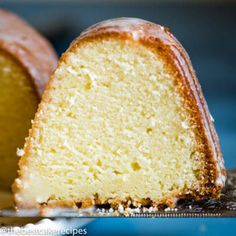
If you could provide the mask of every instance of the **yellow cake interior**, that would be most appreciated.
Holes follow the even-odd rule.
[[[34,123],[32,137],[26,146],[27,152],[21,162],[21,178],[16,181],[19,190],[15,198],[27,204],[43,203],[49,200],[70,200],[81,202],[95,198],[101,203],[123,201],[130,198],[135,204],[143,199],[150,199],[154,201],[161,201],[169,196],[173,196],[190,188],[197,188],[200,182],[199,176],[203,154],[198,152],[199,148],[197,142],[196,126],[184,104],[184,100],[179,91],[178,85],[174,77],[167,67],[164,59],[151,49],[147,48],[136,41],[111,38],[104,38],[83,43],[76,49],[65,56],[65,61],[59,65],[45,94]]]
[[[27,136],[30,125],[30,121],[34,116],[37,106],[38,101],[31,81],[28,74],[22,69],[21,65],[5,52],[0,50],[0,121],[0,188],[9,189],[17,174],[17,164],[20,158],[16,156],[17,147],[22,147],[26,136]]]

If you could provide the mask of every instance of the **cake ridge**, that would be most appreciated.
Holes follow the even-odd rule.
[[[35,86],[37,92],[40,97],[44,90],[46,82],[48,81],[48,75],[55,69],[57,62],[57,56],[54,50],[50,44],[35,30],[25,21],[19,17],[15,14],[4,9],[0,9],[0,13],[1,17],[0,22],[0,49],[6,51],[14,57],[18,61],[22,64],[30,75]]]

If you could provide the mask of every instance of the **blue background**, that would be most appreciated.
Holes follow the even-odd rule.
[[[182,4],[175,1],[159,4],[154,1],[142,1],[130,3],[124,1],[113,3],[106,1],[106,3],[100,3],[96,0],[94,4],[84,1],[37,1],[1,1],[0,6],[16,12],[27,20],[46,36],[54,45],[59,55],[66,49],[71,41],[84,29],[92,24],[105,19],[123,16],[138,17],[158,23],[168,27],[180,41],[184,46],[189,54],[199,79],[210,110],[214,118],[225,160],[225,164],[227,168],[236,168],[236,58],[236,5],[233,3],[229,4],[223,3],[213,5],[208,3],[190,4]],[[99,219],[87,224],[88,235],[200,235],[236,235],[236,219]]]

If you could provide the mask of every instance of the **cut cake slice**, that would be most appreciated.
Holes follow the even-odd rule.
[[[86,207],[97,204],[109,204],[116,207],[120,204],[126,206],[130,204],[136,206],[165,204],[173,207],[177,199],[182,198],[202,199],[218,197],[225,181],[225,171],[216,133],[198,82],[187,53],[180,44],[166,28],[140,19],[120,18],[102,22],[89,28],[79,36],[61,58],[57,69],[53,75],[44,94],[24,149],[24,154],[20,161],[19,177],[15,182],[14,188],[16,205],[21,208],[39,207],[43,205],[52,206],[73,206]]]

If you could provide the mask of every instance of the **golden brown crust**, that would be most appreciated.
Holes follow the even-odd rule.
[[[107,199],[104,201],[98,196],[92,196],[88,199],[83,199],[79,202],[75,201],[78,207],[87,207],[94,204],[109,204],[116,206],[119,204],[127,205],[129,203],[146,205],[150,204],[155,206],[163,204],[173,207],[179,198],[190,198],[198,200],[209,197],[214,198],[219,197],[221,189],[224,185],[226,174],[217,136],[204,98],[199,84],[189,58],[187,54],[181,45],[167,29],[163,27],[143,20],[130,18],[120,18],[103,22],[91,27],[80,35],[77,39],[73,41],[66,53],[64,53],[59,62],[59,64],[67,60],[68,52],[73,52],[84,43],[93,40],[112,37],[138,41],[156,52],[164,58],[170,71],[175,75],[180,85],[180,90],[185,98],[186,105],[188,108],[194,121],[197,125],[199,143],[204,144],[201,148],[206,155],[204,162],[205,166],[202,172],[204,178],[201,185],[200,189],[179,190],[166,197],[165,199],[153,201],[149,199],[140,199],[134,203],[131,198],[126,200],[112,199]],[[53,201],[53,206],[70,206],[72,201],[61,201]],[[27,161],[26,157],[31,145],[29,140],[26,149],[26,155],[20,160],[20,166],[23,166]],[[16,199],[17,207],[31,207]],[[50,87],[50,81],[47,90],[43,97],[43,101],[48,100],[48,90]],[[36,128],[38,120],[36,115],[35,124]],[[21,179],[24,179],[23,175],[20,171]],[[32,129],[30,136],[35,132]],[[17,193],[17,185],[15,191]],[[48,203],[50,206],[50,199]],[[39,204],[37,207],[41,207]]]
[[[26,70],[32,79],[33,83],[35,86],[38,96],[41,96],[50,75],[55,68],[57,63],[57,57],[55,52],[49,42],[44,38],[24,21],[17,16],[7,11],[0,9],[0,49],[5,51],[18,61]]]

